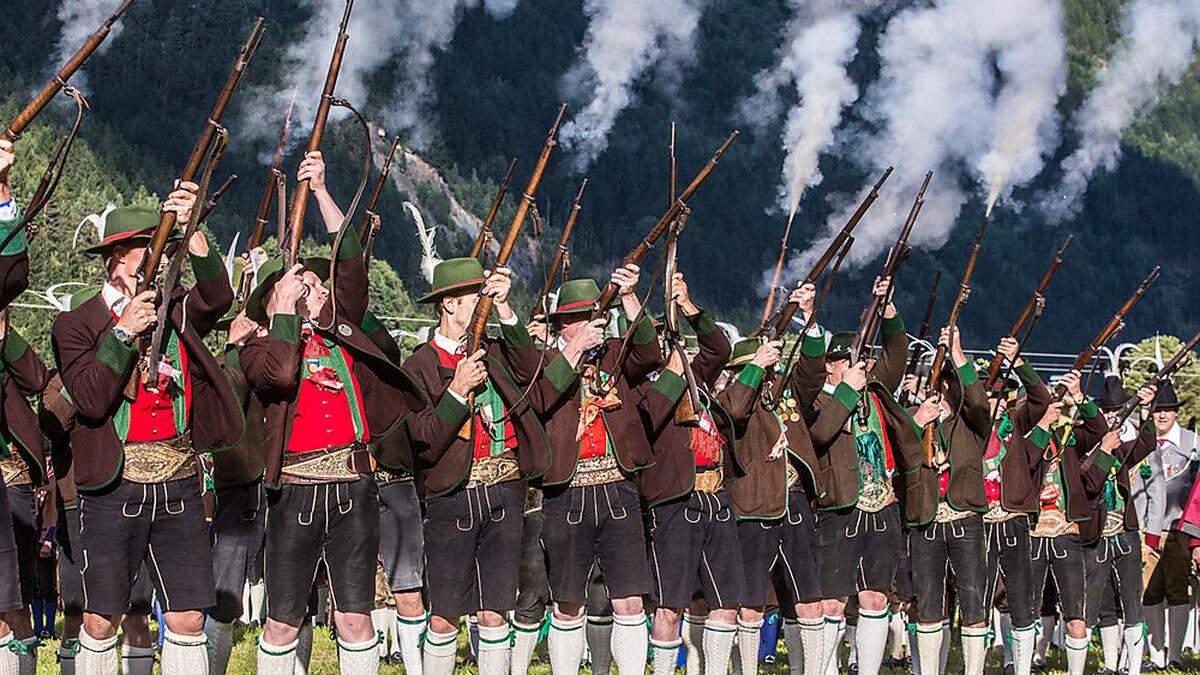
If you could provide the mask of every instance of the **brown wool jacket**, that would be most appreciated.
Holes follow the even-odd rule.
[[[768,457],[781,432],[779,417],[762,405],[761,392],[767,385],[758,366],[747,365],[735,379],[754,389],[750,415],[734,425],[739,460],[744,466],[745,474],[728,487],[735,513],[741,519],[776,519],[786,515],[788,502],[787,467],[789,462],[801,476],[800,487],[811,501],[823,492],[818,479],[818,463],[805,415],[820,392],[826,376],[824,365],[825,339],[804,336],[801,356],[792,370],[789,386],[797,397],[800,420],[796,422],[784,420],[782,432],[786,434],[787,456],[772,460]],[[745,400],[731,384],[717,397],[735,419],[739,418],[736,400]]]
[[[134,347],[125,345],[110,331],[116,323],[99,293],[75,309],[59,315],[52,328],[52,346],[67,395],[76,409],[70,437],[77,488],[83,491],[103,489],[119,477],[125,456],[112,420],[122,400],[124,388],[139,359]],[[214,247],[206,258],[190,257],[197,284],[187,292],[178,289],[170,300],[169,320],[176,331],[182,325],[181,342],[187,353],[192,390],[192,420],[203,420],[202,424],[189,423],[194,452],[222,451],[235,445],[243,435],[244,424],[241,407],[214,357],[202,341],[233,302],[233,294],[219,254]]]
[[[1125,505],[1124,514],[1124,526],[1127,531],[1139,531],[1137,514],[1131,494],[1129,468],[1136,466],[1157,449],[1157,439],[1153,421],[1148,421],[1142,425],[1137,437],[1122,443],[1110,454],[1098,448],[1094,450],[1081,466],[1091,502],[1091,518],[1079,524],[1081,541],[1086,545],[1098,542],[1101,538],[1108,511],[1103,494],[1105,483],[1112,472],[1116,470],[1116,487]]]
[[[815,420],[809,425],[820,468],[820,480],[825,492],[817,501],[818,509],[828,510],[849,508],[857,504],[859,493],[858,461],[854,437],[847,424],[858,407],[863,394],[842,383],[838,385],[832,394],[823,391],[815,401]],[[906,494],[906,480],[923,464],[924,456],[920,432],[908,414],[893,397],[892,392],[898,388],[907,366],[908,344],[902,319],[897,316],[882,322],[882,356],[871,371],[867,389],[879,398],[897,466],[893,482],[898,500]]]
[[[427,342],[417,348],[405,362],[404,367],[426,398],[435,404],[407,419],[407,427],[412,443],[412,461],[408,464],[387,464],[394,468],[413,466],[419,493],[424,498],[443,496],[465,485],[469,477],[473,458],[473,440],[461,438],[458,433],[469,418],[469,409],[447,391],[455,370],[442,366],[435,347]],[[486,362],[490,380],[512,417],[517,437],[516,454],[522,480],[533,480],[543,475],[550,461],[550,441],[529,400],[522,401],[522,395],[535,376],[540,353],[525,328],[519,324],[509,326],[501,324],[501,339],[485,338],[481,347],[487,352]]]
[[[377,443],[375,451],[376,457],[388,457],[393,466],[380,465],[381,470],[394,474],[410,475],[413,468],[410,442],[405,433],[394,433],[386,436]],[[368,309],[360,327],[367,336],[394,365],[403,366],[404,354],[400,346],[374,314]]]
[[[241,348],[227,345],[222,362],[223,371],[242,407],[245,419],[245,432],[240,442],[229,451],[213,454],[213,477],[216,488],[234,487],[256,481],[263,477],[265,469],[262,448],[266,440],[263,404],[255,394],[242,368],[241,361]]]
[[[56,492],[60,508],[73,508],[77,498],[70,444],[70,438],[75,422],[75,409],[65,393],[59,374],[51,369],[49,381],[39,401],[38,418],[41,431],[49,442],[50,450],[50,459],[57,486]]]
[[[935,421],[937,437],[935,441],[946,450],[949,467],[949,480],[946,500],[955,510],[983,513],[989,507],[983,480],[983,457],[991,430],[991,415],[981,382],[970,362],[955,370],[956,377],[949,382],[947,400],[952,413],[945,420]],[[939,499],[939,469],[922,464],[907,482],[905,495],[906,517],[910,526],[922,526],[933,520]]]
[[[643,318],[633,329],[625,361],[616,381],[616,394],[621,406],[601,413],[620,467],[627,476],[632,476],[654,463],[654,457],[643,426],[637,403],[640,398],[637,388],[660,364],[661,358],[654,327],[649,319]],[[552,449],[550,464],[539,482],[546,489],[567,484],[573,479],[578,461],[580,443],[577,437],[581,400],[581,374],[579,368],[571,366],[557,349],[548,349],[543,356],[547,364],[533,393],[533,401],[545,426]],[[620,338],[608,338],[600,348],[598,367],[601,372],[614,374],[621,343]]]
[[[1092,503],[1088,488],[1091,481],[1085,482],[1081,466],[1083,459],[1100,440],[1107,431],[1107,424],[1093,403],[1089,402],[1082,405],[1079,412],[1080,417],[1060,453],[1060,468],[1064,481],[1068,521],[1081,523],[1091,517]],[[1061,438],[1061,430],[1047,431],[1036,425],[1024,436],[1014,435],[1008,452],[1016,451],[1039,455],[1039,462],[1033,470],[1039,492],[1043,477],[1052,458],[1052,433]]]
[[[1009,446],[1000,464],[1001,505],[1009,512],[1035,514],[1039,507],[1038,501],[1042,477],[1038,474],[1042,453],[1034,444],[1024,443],[1018,448]],[[1012,434],[1014,438],[1026,435],[1037,425],[1049,405],[1051,394],[1034,369],[1027,363],[1013,370],[1027,390],[1027,397],[1021,404],[1009,409],[1008,416],[1013,426]]]
[[[409,375],[390,361],[360,329],[367,305],[367,273],[357,235],[349,231],[339,251],[334,294],[326,304],[314,328],[318,334],[333,341],[352,355],[353,373],[360,386],[370,439],[380,463],[393,466],[404,461],[397,456],[380,456],[378,441],[396,432],[407,415],[427,407],[426,400]],[[279,487],[283,458],[290,434],[302,377],[303,344],[301,340],[302,319],[296,314],[278,314],[273,317],[267,337],[252,337],[240,351],[241,365],[248,381],[262,402],[266,429],[265,441],[261,446],[265,468],[264,483],[271,488]],[[390,449],[401,455],[412,451],[402,442]]]
[[[40,396],[50,380],[50,375],[44,363],[15,330],[10,328],[7,336],[3,338],[3,349],[0,353],[0,359],[3,363],[3,373],[0,382],[0,397],[4,397],[2,405],[4,429],[13,442],[13,446],[28,467],[34,486],[40,486],[46,482],[45,457],[43,439],[38,419],[28,399]],[[0,456],[7,456],[8,448],[0,448]]]
[[[0,309],[5,308],[22,293],[28,288],[29,266],[28,252],[23,251],[14,255],[0,256]]]
[[[638,475],[637,482],[644,502],[650,507],[688,495],[693,491],[695,476],[695,458],[689,446],[693,427],[674,423],[674,411],[687,389],[685,378],[664,369],[653,382],[646,382],[639,386],[640,399],[638,403],[655,462]],[[702,395],[715,384],[731,352],[731,346],[726,336],[706,313],[700,312],[687,318],[698,336],[699,352],[690,363]],[[710,398],[710,411],[725,442],[721,452],[727,486],[744,472],[735,455],[734,419],[718,400]],[[737,401],[737,407],[743,416],[749,414],[756,392],[744,383],[734,382],[728,400]]]

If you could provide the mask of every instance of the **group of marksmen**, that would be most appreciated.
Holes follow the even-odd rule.
[[[908,369],[910,346],[887,279],[876,279],[871,293],[883,303],[880,348],[851,363],[851,334],[806,328],[794,361],[781,368],[782,342],[730,338],[691,298],[682,275],[674,276],[674,302],[696,333],[697,353],[666,349],[635,293],[640,271],[630,264],[611,273],[620,306],[617,332],[597,306],[602,291],[591,278],[565,281],[546,317],[525,325],[509,303],[511,273],[467,257],[440,261],[423,301],[436,309],[431,337],[406,355],[368,308],[367,269],[358,236],[344,236],[329,258],[307,258],[292,266],[254,254],[252,291],[237,299],[223,260],[200,232],[184,242],[196,284],[167,294],[135,293],[142,257],[161,210],[127,207],[107,211],[91,249],[104,265],[101,283],[77,293],[52,327],[53,369],[9,325],[2,333],[5,490],[0,497],[0,675],[33,673],[38,643],[30,623],[31,573],[8,522],[30,518],[30,493],[49,480],[65,631],[58,658],[64,673],[149,673],[154,660],[147,619],[154,601],[160,609],[164,673],[225,672],[247,575],[261,555],[268,617],[256,651],[259,673],[290,675],[308,664],[315,587],[327,587],[342,673],[376,673],[380,626],[372,622],[379,563],[395,598],[396,632],[407,671],[438,675],[455,671],[461,619],[470,616],[479,627],[475,658],[481,674],[524,673],[546,623],[553,672],[577,673],[586,655],[601,671],[673,673],[684,642],[691,667],[706,673],[756,672],[760,629],[769,605],[782,610],[791,672],[834,672],[852,604],[857,672],[872,675],[880,670],[893,612],[909,617],[914,670],[942,673],[955,615],[967,674],[982,674],[993,608],[1001,607],[1008,665],[1019,675],[1030,673],[1046,587],[1056,596],[1069,672],[1084,673],[1090,629],[1100,627],[1108,670],[1142,671],[1144,622],[1177,663],[1187,621],[1193,540],[1181,528],[1195,475],[1196,437],[1175,421],[1178,403],[1170,386],[1139,390],[1142,423],[1108,428],[1128,397],[1114,374],[1097,400],[1085,397],[1078,371],[1063,376],[1055,396],[1007,337],[998,346],[1013,372],[989,392],[951,329],[939,336],[950,357],[938,390],[923,392]],[[0,257],[0,288],[5,306],[27,286],[28,262],[20,236]],[[333,239],[344,218],[326,189],[320,153],[309,153],[301,166]],[[13,147],[0,141],[0,229],[14,227],[21,210],[6,181]],[[499,330],[465,353],[480,298],[490,297]],[[188,222],[196,186],[183,184],[160,207]],[[804,284],[790,294],[801,326],[813,309],[815,288]],[[156,364],[149,364],[143,338],[165,317]],[[205,346],[214,331],[226,338],[220,355]]]

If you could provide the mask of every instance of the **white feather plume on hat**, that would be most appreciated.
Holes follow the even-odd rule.
[[[117,208],[115,204],[109,203],[100,214],[91,214],[82,219],[75,229],[72,242],[72,248],[76,248],[80,230],[86,224],[90,224],[96,229],[97,235],[97,241],[103,240],[109,214]]]
[[[416,224],[417,233],[422,249],[422,254],[420,266],[423,275],[427,282],[432,283],[434,269],[441,260],[437,253],[434,241],[436,228],[426,227],[420,212],[412,203],[405,201],[402,206],[410,213]]]

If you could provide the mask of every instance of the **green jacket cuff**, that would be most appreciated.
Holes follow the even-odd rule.
[[[560,393],[566,392],[576,380],[579,375],[578,371],[572,367],[565,357],[560,352],[547,366],[544,373],[551,385]]]
[[[501,335],[503,339],[510,348],[519,350],[529,347],[532,343],[532,339],[527,330],[526,326],[518,320],[515,324],[509,325],[501,322]]]
[[[29,346],[25,339],[15,330],[10,328],[7,336],[4,340],[3,358],[6,363],[12,363],[21,358],[29,348]]]
[[[804,355],[810,357],[818,357],[824,354],[826,350],[826,342],[823,335],[819,336],[812,336],[806,333],[802,337],[801,351]]]
[[[686,380],[680,375],[668,370],[663,370],[656,380],[653,388],[658,391],[669,400],[673,402],[678,402],[687,388]]]
[[[299,316],[294,314],[276,314],[271,320],[269,332],[269,338],[284,341],[298,345],[300,340],[301,326],[301,320]]]
[[[119,375],[126,375],[136,359],[136,352],[132,346],[124,343],[109,331],[101,342],[97,352],[98,360],[108,366]]]
[[[467,417],[468,413],[468,407],[463,403],[459,402],[457,398],[447,389],[443,394],[435,410],[435,414],[450,427],[459,427]]]
[[[697,335],[704,335],[716,330],[718,330],[718,326],[709,314],[702,309],[696,314],[686,317],[689,323]]]
[[[1095,403],[1091,401],[1087,401],[1080,406],[1080,410],[1081,416],[1085,419],[1090,419],[1099,414],[1099,410]]]
[[[1027,389],[1034,387],[1041,383],[1041,379],[1034,368],[1027,363],[1023,363],[1022,365],[1013,369],[1014,372]]]
[[[1110,472],[1117,463],[1116,458],[1109,453],[1102,450],[1097,450],[1094,455],[1093,463],[1106,473]]]
[[[961,385],[964,390],[979,381],[978,375],[975,370],[972,363],[968,361],[967,363],[958,368],[958,373]]]
[[[633,328],[633,334],[631,338],[632,343],[638,345],[644,345],[648,344],[656,339],[656,331],[652,322],[648,316],[643,316]]]
[[[882,322],[882,332],[885,334],[891,335],[904,333],[905,327],[903,320],[899,314],[891,318],[884,318]]]
[[[843,382],[838,384],[833,394],[834,398],[837,400],[849,410],[856,409],[861,398],[861,393],[855,390],[851,387]]]
[[[364,315],[359,327],[365,335],[372,335],[382,327],[382,323],[372,311],[367,310]]]
[[[737,379],[751,389],[757,389],[761,383],[765,372],[763,368],[754,364],[749,364],[742,369]]]
[[[1044,451],[1047,448],[1051,440],[1051,434],[1046,430],[1039,426],[1035,426],[1027,435],[1026,439]]]
[[[27,235],[24,230],[14,237],[10,243],[2,250],[0,250],[0,255],[7,256],[16,255],[24,252],[27,248]],[[11,219],[0,221],[0,238],[6,237],[15,228],[19,225],[22,217],[22,212],[19,205],[15,201],[15,197],[11,197],[14,201],[14,205],[16,209],[14,217]]]
[[[338,260],[345,260],[354,258],[362,254],[363,248],[359,238],[356,225],[352,224],[347,224],[345,234],[342,239],[338,252]]]
[[[205,280],[217,278],[225,276],[226,272],[222,258],[216,247],[210,246],[207,256],[197,256],[189,253],[189,259],[195,276],[197,280]]]

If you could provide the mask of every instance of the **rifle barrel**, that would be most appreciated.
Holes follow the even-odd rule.
[[[518,159],[513,157],[500,184],[486,217],[477,235],[470,253],[470,257],[478,257],[483,251],[492,230],[493,223],[507,193],[509,181]]]
[[[589,180],[585,177],[582,182],[568,217],[551,265],[548,271],[543,287],[531,312],[531,318],[542,312],[545,301],[556,282],[568,251],[567,245],[572,235],[574,227],[581,209],[581,200]]]

